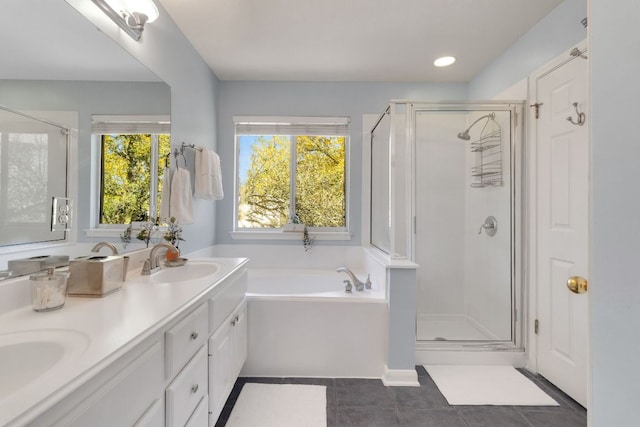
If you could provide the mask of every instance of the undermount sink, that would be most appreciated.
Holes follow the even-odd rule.
[[[217,272],[218,268],[216,264],[211,262],[204,262],[190,261],[183,265],[178,267],[167,267],[163,266],[161,270],[148,276],[152,282],[163,283],[182,282],[199,279]]]
[[[6,397],[29,385],[63,362],[83,352],[89,346],[89,339],[86,335],[76,331],[60,329],[42,329],[0,334],[0,395],[0,401]]]

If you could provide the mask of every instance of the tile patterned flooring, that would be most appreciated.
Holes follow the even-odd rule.
[[[221,415],[215,427],[224,427],[243,385],[249,382],[270,383],[314,384],[327,386],[327,427],[361,426],[366,427],[393,427],[397,426],[412,427],[424,426],[435,427],[583,427],[587,425],[586,410],[542,377],[534,375],[524,370],[519,370],[545,391],[559,403],[560,407],[534,406],[453,406],[449,405],[423,367],[418,365],[417,370],[420,387],[385,387],[380,380],[370,379],[274,378],[256,378],[242,377],[238,379]]]

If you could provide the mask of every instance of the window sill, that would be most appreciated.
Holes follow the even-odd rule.
[[[279,230],[277,231],[234,231],[229,233],[233,240],[287,240],[294,241],[301,240],[303,232],[284,232]],[[309,232],[310,237],[318,241],[347,241],[352,239],[352,233],[345,231],[338,231],[334,232]]]
[[[87,237],[120,237],[122,233],[126,230],[126,226],[122,228],[99,228],[85,229],[84,231]]]

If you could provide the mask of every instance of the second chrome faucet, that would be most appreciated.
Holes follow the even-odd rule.
[[[356,291],[362,291],[366,288],[367,289],[371,289],[371,284],[370,275],[367,275],[367,278],[365,282],[363,282],[357,278],[353,272],[349,269],[345,267],[339,267],[335,270],[338,272],[345,272],[350,277],[352,282],[356,289]],[[345,290],[347,292],[351,292],[351,284],[349,280],[345,280],[346,287]]]
[[[158,271],[160,271],[159,262],[160,255],[158,253],[160,250],[165,249],[168,251],[175,253],[179,253],[178,249],[169,243],[162,242],[154,245],[149,254],[149,258],[145,261],[141,275],[150,275]]]

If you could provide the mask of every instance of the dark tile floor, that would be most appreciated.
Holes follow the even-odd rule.
[[[450,406],[423,367],[418,365],[417,370],[420,387],[385,387],[380,380],[358,379],[266,378],[254,378],[242,377],[238,379],[221,415],[215,427],[224,427],[243,385],[250,382],[267,383],[282,383],[327,385],[327,417],[328,427],[360,426],[365,427],[424,426],[445,427],[583,427],[587,425],[586,410],[542,377],[534,375],[524,370],[520,371],[533,381],[559,403],[560,407],[536,406]]]

